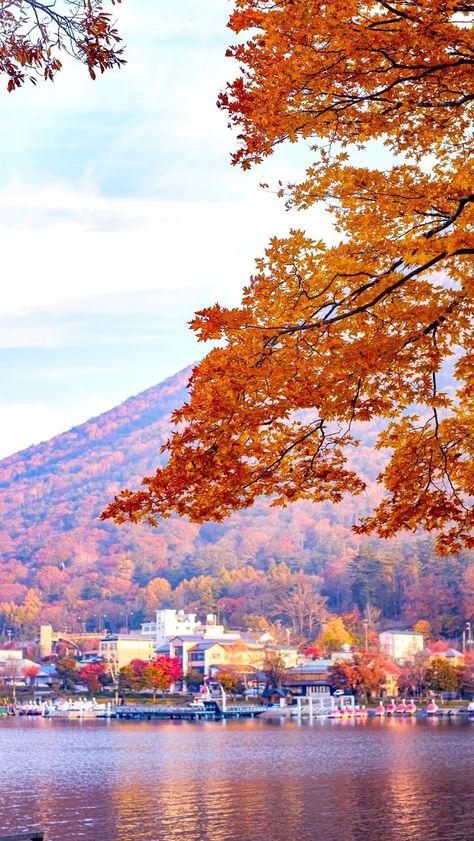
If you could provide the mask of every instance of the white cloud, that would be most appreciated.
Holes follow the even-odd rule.
[[[173,290],[178,296],[189,288],[202,290],[202,305],[218,300],[228,304],[237,303],[242,288],[253,270],[253,259],[263,252],[269,235],[287,232],[289,226],[309,222],[309,217],[296,214],[284,214],[274,198],[261,192],[255,192],[230,202],[172,202],[132,199],[113,199],[55,188],[26,194],[13,192],[0,196],[0,220],[8,230],[2,245],[2,272],[4,281],[0,305],[0,313],[16,313],[38,307],[51,306],[63,301],[146,290]],[[330,235],[329,219],[322,214],[313,214],[313,227],[317,223],[316,236]],[[22,222],[7,224],[18,209]]]
[[[286,234],[291,226],[305,228],[317,238],[332,236],[328,217],[320,212],[285,214],[281,202],[257,188],[260,181],[274,182],[280,176],[295,180],[305,154],[294,147],[280,151],[259,170],[245,174],[230,167],[229,156],[235,142],[215,104],[218,92],[235,73],[232,62],[224,58],[225,47],[233,37],[225,24],[232,5],[218,0],[128,0],[115,11],[127,47],[125,69],[108,73],[92,84],[83,68],[71,62],[53,83],[27,87],[1,98],[0,145],[0,224],[2,228],[2,291],[0,302],[2,385],[0,392],[1,455],[60,432],[104,410],[191,362],[200,351],[186,324],[197,308],[219,301],[226,306],[235,304],[271,234]]]
[[[39,442],[50,438],[57,431],[62,431],[71,427],[75,422],[75,412],[48,405],[28,402],[0,406],[0,458]]]

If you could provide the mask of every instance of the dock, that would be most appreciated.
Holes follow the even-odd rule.
[[[205,701],[201,705],[177,706],[159,705],[153,706],[149,705],[117,706],[112,709],[110,717],[123,720],[179,720],[196,721],[200,720],[215,721],[225,719],[253,718],[263,713],[264,708],[260,706],[243,705],[239,706],[221,706],[214,700]]]
[[[0,841],[43,841],[45,832],[41,831],[34,830],[29,832],[4,836],[0,836]]]

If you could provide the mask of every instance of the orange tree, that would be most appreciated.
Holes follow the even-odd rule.
[[[0,72],[7,77],[7,88],[10,92],[21,86],[28,79],[34,83],[38,77],[52,80],[62,66],[61,56],[67,54],[79,60],[87,66],[90,76],[95,80],[97,72],[124,64],[120,39],[111,16],[104,8],[118,4],[120,0],[45,0],[0,0]]]
[[[239,40],[228,52],[238,63],[241,75],[226,87],[219,100],[240,140],[233,162],[249,169],[284,142],[309,142],[313,159],[299,183],[279,185],[288,207],[327,206],[340,239],[332,246],[299,230],[271,240],[243,294],[241,306],[228,310],[217,304],[198,312],[192,326],[200,339],[220,342],[192,372],[190,401],[173,415],[177,429],[164,448],[170,460],[136,492],[124,491],[103,515],[117,521],[146,519],[152,523],[175,512],[197,522],[222,519],[235,509],[250,507],[259,494],[272,496],[274,505],[300,499],[339,501],[345,492],[360,494],[365,486],[346,458],[357,443],[358,422],[379,421],[378,448],[387,448],[391,456],[381,478],[386,494],[371,516],[358,524],[359,531],[389,537],[401,529],[437,530],[440,552],[473,546],[474,443],[473,292],[473,173],[472,131],[474,60],[473,3],[453,0],[237,0],[229,23]],[[367,144],[373,139],[384,145],[389,162],[383,171],[371,165]],[[439,374],[448,362],[455,384],[443,389]]]
[[[221,669],[216,677],[216,680],[226,693],[235,694],[244,692],[245,687],[239,675],[230,669]]]
[[[351,661],[340,660],[328,669],[332,687],[336,689],[350,690],[355,695],[363,695],[367,698],[373,695],[380,695],[386,672],[386,662],[382,656],[374,652],[356,653]]]

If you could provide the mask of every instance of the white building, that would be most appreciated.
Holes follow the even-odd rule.
[[[21,650],[8,649],[0,649],[0,681],[11,686],[25,686],[29,683],[38,688],[49,688],[53,680],[54,667],[36,663],[24,657]],[[35,667],[38,672],[34,675],[28,678],[28,671],[31,667]]]
[[[240,638],[239,632],[229,632],[225,630],[224,626],[217,624],[215,615],[208,613],[205,624],[198,621],[195,613],[186,613],[182,610],[170,609],[156,610],[156,618],[154,622],[142,623],[142,636],[152,637],[156,648],[161,648],[176,637],[185,637],[194,636],[204,640],[209,639],[224,639],[228,641]]]
[[[20,661],[23,659],[23,655],[22,650],[18,649],[0,649],[0,663],[8,661]]]
[[[422,634],[414,631],[392,631],[388,630],[379,634],[380,651],[397,661],[404,662],[411,662],[417,653],[423,651],[424,645],[424,639]]]

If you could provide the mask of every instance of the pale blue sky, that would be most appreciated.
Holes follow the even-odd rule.
[[[229,159],[234,143],[224,115],[216,108],[217,93],[236,70],[224,54],[232,34],[225,25],[232,4],[226,0],[126,0],[117,9],[118,24],[126,45],[127,66],[91,82],[83,67],[68,65],[53,84],[42,84],[8,94],[0,85],[0,224],[2,228],[2,294],[0,298],[0,457],[61,432],[173,374],[203,353],[186,325],[196,309],[219,300],[225,304],[235,303],[270,235],[286,233],[291,225],[304,227],[318,238],[330,234],[328,218],[319,210],[305,216],[285,213],[278,199],[258,189],[258,182],[297,177],[308,153],[299,149],[282,150],[262,168],[247,175],[230,167]]]

